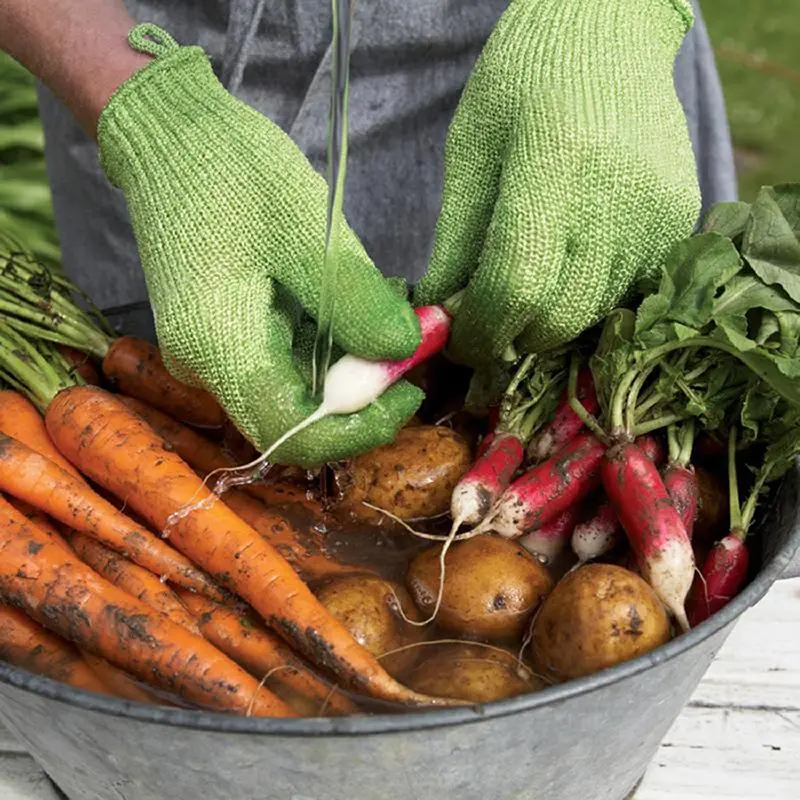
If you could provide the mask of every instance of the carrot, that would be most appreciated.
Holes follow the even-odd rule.
[[[532,463],[541,463],[554,456],[579,434],[584,427],[584,423],[571,407],[568,391],[566,389],[552,419],[530,442],[527,449],[527,454]],[[584,368],[578,373],[576,396],[590,414],[596,414],[599,406],[590,369]]]
[[[3,661],[83,690],[104,694],[113,694],[113,690],[90,669],[73,646],[62,638],[48,631],[22,611],[3,602],[0,606],[0,657]]]
[[[586,496],[599,484],[600,465],[606,448],[592,433],[584,432],[573,438],[558,454],[530,470],[509,486],[480,525],[472,533],[494,532],[506,538],[517,538],[533,531],[559,516]]]
[[[706,558],[701,571],[702,578],[695,582],[687,602],[688,618],[693,628],[721,609],[740,592],[746,580],[749,567],[749,551],[744,539],[744,532],[740,529],[732,532],[714,545]]]
[[[357,708],[347,697],[324,682],[276,636],[263,629],[255,619],[241,612],[179,589],[178,594],[186,606],[196,617],[202,633],[216,647],[257,678],[270,675],[265,684],[282,697],[287,689],[290,695],[284,698],[289,702],[304,699],[308,715],[315,715],[323,705],[332,712],[338,714],[357,713]],[[307,708],[309,701],[316,705],[315,709]]]
[[[580,506],[576,503],[567,509],[558,516],[520,539],[519,543],[530,553],[535,556],[544,564],[551,564],[564,549],[571,536],[580,516]]]
[[[172,590],[157,577],[147,570],[135,564],[86,535],[74,532],[69,537],[69,541],[79,558],[102,577],[158,612],[166,615],[171,621],[184,627],[193,633],[200,635],[200,631],[195,621]]]
[[[690,541],[680,516],[673,506],[657,468],[635,443],[624,442],[614,446],[607,452],[602,464],[602,477],[604,489],[616,512],[637,559],[642,574],[667,608],[671,611],[683,630],[689,630],[684,605],[694,574],[694,559]]]
[[[10,497],[3,498],[9,503],[20,513],[24,516],[41,530],[49,535],[55,540],[61,542],[69,552],[70,547],[50,518],[43,514],[40,510],[17,498],[8,496]]]
[[[165,703],[142,687],[126,673],[103,659],[93,655],[87,651],[82,650],[81,655],[86,664],[113,692],[117,696],[123,699],[153,705],[165,705]]]
[[[327,612],[283,557],[275,549],[212,494],[178,456],[165,448],[162,441],[144,422],[110,394],[94,387],[82,386],[60,391],[50,403],[45,421],[57,447],[87,475],[122,498],[159,530],[164,530],[173,544],[248,602],[266,622],[313,662],[334,672],[341,680],[375,697],[411,704],[453,704],[459,701],[431,699],[413,692],[392,679],[375,658],[354,641],[345,628]],[[186,514],[189,503],[196,507]]]
[[[55,632],[134,676],[206,708],[268,716],[293,716],[293,712],[279,699],[259,686],[258,682],[204,639],[189,632],[103,579],[87,566],[53,542],[7,503],[0,500],[0,596]]]
[[[323,537],[313,529],[320,519],[312,515],[307,506],[296,504],[284,506],[280,509],[269,509],[257,500],[238,490],[230,489],[222,497],[223,502],[241,519],[257,532],[286,559],[304,581],[315,581],[339,575],[352,574],[357,568],[340,563],[326,554]],[[295,524],[299,517],[303,524]]]
[[[524,444],[514,433],[491,434],[490,444],[478,456],[472,466],[461,478],[452,493],[451,506],[451,513],[454,529],[463,524],[476,525],[481,521],[508,486],[514,474],[524,458]]]
[[[75,348],[65,345],[58,345],[57,349],[71,366],[77,375],[81,377],[85,383],[93,385],[100,385],[101,382],[99,373],[95,366],[94,362],[89,355]]]
[[[145,421],[166,443],[178,456],[203,477],[215,470],[232,468],[237,465],[224,451],[221,447],[205,438],[193,430],[160,411],[135,398],[120,396],[119,399]],[[300,487],[284,483],[269,484],[253,483],[240,487],[246,492],[270,505],[288,502],[304,502],[306,498],[306,490]]]
[[[48,434],[41,414],[29,400],[16,391],[2,390],[0,394],[0,432],[21,442],[36,452],[52,461],[75,478],[83,479],[73,465],[69,463],[57,449]]]
[[[215,599],[224,600],[225,594],[184,556],[144,528],[135,524],[86,485],[50,461],[14,439],[0,434],[0,489],[40,509],[69,527],[92,536],[111,548],[128,556],[136,563],[159,576],[165,576],[172,582],[205,594]],[[129,465],[135,472],[140,466],[134,462]],[[92,423],[87,422],[87,431],[92,431]]]

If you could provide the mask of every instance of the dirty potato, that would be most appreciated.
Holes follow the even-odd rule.
[[[585,676],[643,654],[667,642],[670,637],[670,625],[666,611],[652,589],[642,578],[618,566],[607,564],[589,564],[566,576],[545,600],[534,622],[532,644],[534,669],[548,679],[557,682]]]
[[[423,648],[435,652],[424,653],[408,677],[407,683],[413,690],[430,696],[456,698],[476,703],[484,703],[503,699],[542,689],[545,684],[510,651],[465,644],[446,644]]]
[[[405,621],[399,612],[398,603],[407,618],[417,621],[422,619],[403,585],[379,577],[366,575],[353,575],[330,580],[316,589],[317,597],[332,615],[341,622],[355,640],[374,656],[379,657],[388,652],[423,640],[426,635],[426,628],[412,625]],[[419,654],[419,648],[412,648],[379,660],[391,675],[399,676],[415,662]]]
[[[530,617],[553,587],[553,581],[547,569],[515,542],[491,535],[483,535],[454,544],[446,555],[443,599],[437,619],[442,628],[467,637],[497,641],[514,640],[520,637]],[[440,545],[422,551],[412,562],[407,573],[406,584],[417,606],[427,615],[433,611],[440,586]]]
[[[448,511],[452,492],[457,482],[471,465],[471,452],[465,440],[449,428],[441,426],[418,425],[401,429],[393,443],[376,449],[358,457],[337,471],[337,483],[342,494],[338,510],[357,519],[375,521],[386,520],[385,516],[363,505],[364,502],[385,510],[403,520],[437,516]]]

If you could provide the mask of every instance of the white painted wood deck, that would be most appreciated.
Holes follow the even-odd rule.
[[[800,578],[777,583],[763,601],[746,613],[708,672],[689,705],[668,734],[636,796],[636,800],[798,800],[800,796]],[[0,800],[59,800],[43,773],[11,735],[0,730]]]

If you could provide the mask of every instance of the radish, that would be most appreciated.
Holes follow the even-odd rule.
[[[552,563],[565,547],[580,516],[580,510],[578,504],[574,504],[554,519],[521,538],[519,543],[542,563],[546,565]]]
[[[691,466],[683,466],[675,462],[671,462],[664,471],[663,476],[664,485],[675,508],[681,518],[690,540],[693,536],[694,524],[697,516],[699,500],[699,488],[694,470]]]
[[[701,573],[702,577],[695,582],[687,604],[689,621],[693,627],[702,622],[722,608],[739,593],[747,577],[749,566],[749,552],[744,540],[745,532],[740,529],[732,532],[714,545],[704,563]]]
[[[514,433],[500,433],[488,435],[484,441],[489,440],[489,446],[478,457],[471,468],[463,476],[454,489],[451,501],[451,515],[456,529],[463,524],[476,525],[482,520],[509,484],[524,456],[524,447],[520,439]]]
[[[673,505],[656,467],[633,442],[624,442],[614,446],[607,452],[602,465],[602,481],[607,495],[617,512],[621,524],[627,535],[643,576],[648,581],[664,604],[672,613],[684,631],[689,628],[684,606],[694,575],[694,558],[690,540],[680,517]]]
[[[326,375],[322,404],[312,416],[317,420],[329,415],[353,414],[363,409],[373,402],[387,389],[411,369],[444,349],[450,333],[452,318],[443,306],[426,306],[415,309],[421,331],[421,341],[416,351],[409,357],[400,361],[374,362],[348,354],[344,356],[331,366]]]
[[[586,496],[599,485],[601,464],[606,447],[592,433],[584,432],[576,437],[556,456],[530,470],[509,486],[474,533],[494,532],[506,538],[517,538],[533,531],[554,519]]]
[[[666,458],[666,453],[661,439],[651,434],[636,437],[635,443],[650,460],[657,466],[661,466]]]
[[[688,536],[692,538],[700,497],[699,487],[694,470],[690,464],[695,438],[695,424],[693,420],[689,420],[679,428],[676,424],[668,426],[667,433],[669,452],[669,462],[663,473],[663,481],[672,502],[681,517]]]
[[[611,503],[607,501],[602,503],[592,518],[575,526],[572,534],[571,545],[575,554],[582,563],[601,557],[612,551],[622,539],[622,532],[617,514]]]
[[[529,444],[527,454],[532,463],[540,463],[551,457],[559,451],[583,429],[584,423],[571,407],[568,390],[566,390],[552,419]],[[596,414],[599,408],[597,397],[595,392],[591,370],[585,367],[578,374],[576,389],[576,396],[589,414]]]

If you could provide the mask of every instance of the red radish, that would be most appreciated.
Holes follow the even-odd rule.
[[[679,514],[673,506],[657,468],[635,443],[622,443],[611,447],[602,463],[602,480],[607,496],[615,508],[635,554],[642,574],[665,605],[672,612],[684,632],[689,628],[684,606],[694,575],[694,558],[690,540]]]
[[[745,582],[749,566],[749,551],[743,539],[744,532],[740,530],[732,532],[716,544],[709,553],[702,568],[702,578],[695,582],[687,604],[689,620],[693,628],[721,609],[734,597],[738,594]]]
[[[494,432],[489,432],[482,440],[477,450],[476,457],[476,461],[482,457],[487,451],[491,445],[495,438]]]
[[[244,472],[251,473],[268,463],[268,459],[281,445],[299,432],[329,415],[340,415],[356,413],[370,405],[387,389],[413,368],[445,348],[452,326],[452,316],[443,306],[426,306],[415,309],[421,332],[421,341],[416,351],[408,358],[398,361],[373,361],[347,354],[331,366],[326,374],[322,402],[314,412],[282,435],[261,455],[253,461],[235,469],[222,469],[218,472]]]
[[[694,524],[697,516],[699,500],[699,488],[693,468],[683,466],[677,463],[673,462],[668,465],[663,474],[663,481],[672,502],[682,520],[690,540],[693,536]]]
[[[636,438],[635,443],[650,460],[657,466],[661,466],[666,459],[666,450],[661,439],[651,434],[647,434]]]
[[[612,551],[622,539],[622,531],[616,511],[610,502],[604,501],[592,518],[575,526],[572,534],[571,545],[574,552],[581,562],[586,562],[600,557]]]
[[[599,558],[610,552],[622,541],[623,532],[613,505],[606,500],[599,507],[595,515],[590,519],[576,526],[572,536],[572,549],[582,563]],[[666,458],[665,450],[659,438],[651,435],[638,437],[636,443],[645,455],[658,465]]]
[[[461,524],[475,525],[481,521],[508,486],[524,456],[524,448],[520,439],[512,433],[500,433],[496,435],[490,433],[491,441],[486,450],[480,454],[473,465],[464,475],[454,489],[451,501],[451,512],[454,528],[458,528]]]
[[[356,413],[371,404],[387,389],[411,369],[444,349],[450,333],[452,321],[450,314],[441,306],[426,306],[415,309],[421,328],[421,343],[411,356],[401,361],[374,362],[348,354],[331,366],[326,375],[322,404],[316,413],[318,418],[333,414],[345,414]]]
[[[564,549],[580,516],[580,509],[577,503],[549,522],[523,537],[519,542],[527,551],[536,557],[544,564],[550,564]]]
[[[581,432],[584,426],[582,421],[570,406],[568,390],[566,390],[551,421],[531,441],[527,450],[528,457],[534,463],[540,463],[552,457]],[[596,414],[599,406],[590,369],[584,368],[577,376],[576,396],[590,414]]]
[[[599,485],[601,464],[606,447],[591,432],[584,432],[573,439],[558,455],[531,469],[509,486],[474,533],[494,532],[506,538],[517,538],[533,531],[554,519],[581,500]]]

